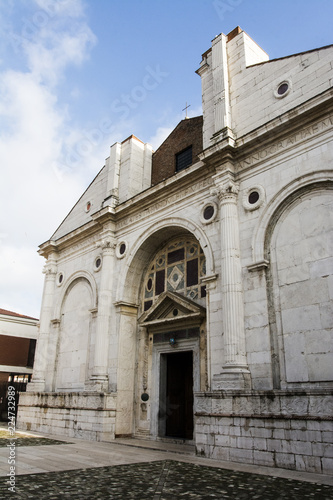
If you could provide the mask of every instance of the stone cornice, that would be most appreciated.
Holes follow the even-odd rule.
[[[216,166],[220,166],[224,161],[228,161],[233,159],[235,151],[236,142],[234,138],[229,135],[227,137],[223,138],[211,146],[207,148],[201,153],[198,155],[201,161],[208,165]],[[217,137],[221,137],[219,134]]]
[[[126,225],[140,220],[144,220],[148,217],[163,210],[177,202],[189,200],[196,194],[201,191],[208,190],[213,184],[211,177],[214,171],[200,162],[199,162],[185,170],[180,172],[139,194],[127,201],[116,207],[117,223],[117,231]]]
[[[116,220],[115,208],[110,206],[105,206],[100,210],[92,215],[92,220],[100,224],[111,221],[115,222]]]
[[[211,176],[207,175],[207,167],[201,161],[154,186],[138,194],[115,208],[107,206],[92,215],[92,220],[55,241],[51,239],[40,245],[39,254],[47,258],[50,253],[62,251],[85,240],[86,238],[94,235],[98,235],[104,225],[110,222],[114,224],[114,229],[117,230],[128,224],[125,221],[135,214],[149,216],[154,213],[179,200],[190,199],[194,193],[206,188],[209,189],[212,183]],[[129,224],[134,221],[129,220]],[[143,211],[149,211],[148,214]]]
[[[236,139],[235,150],[235,168],[237,172],[241,171],[265,160],[273,157],[288,149],[293,148],[310,137],[319,135],[323,132],[326,132],[333,124],[333,88],[332,88],[272,120],[243,136]]]
[[[138,194],[115,208],[107,205],[92,215],[92,220],[57,240],[50,240],[40,245],[39,254],[47,258],[52,252],[58,252],[84,241],[88,237],[96,235],[107,222],[115,223],[115,232],[132,223],[144,219],[180,201],[190,200],[193,195],[210,188],[213,184],[212,176],[218,171],[222,173],[231,166],[236,172],[235,180],[244,171],[265,160],[297,146],[310,137],[319,135],[331,128],[333,124],[333,87],[312,99],[274,119],[246,135],[235,140],[227,131],[225,137],[221,134],[217,137],[218,141],[200,154],[200,161],[185,170]]]
[[[98,230],[100,231],[101,227],[100,225],[93,221],[87,223],[62,237],[55,241],[53,240],[49,240],[40,245],[38,253],[42,256],[46,258],[53,252],[58,252],[81,242],[92,235],[97,234]]]
[[[214,144],[204,150],[199,156],[200,160],[215,167],[219,167],[229,160],[234,163],[237,172],[252,165],[251,160],[246,163],[246,158],[251,158],[251,154],[256,153],[267,148],[289,136],[293,139],[290,142],[290,147],[294,147],[296,139],[294,136],[299,131],[304,130],[305,136],[322,132],[320,130],[308,131],[307,128],[315,125],[317,120],[319,126],[325,121],[324,116],[331,120],[333,125],[333,88],[330,88],[321,94],[309,100],[251,131],[247,134],[235,139],[230,132],[226,131],[226,136]],[[263,153],[259,162],[272,155]],[[217,135],[216,140],[221,136]]]

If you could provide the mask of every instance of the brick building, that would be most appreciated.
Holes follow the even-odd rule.
[[[7,402],[6,398],[7,388],[9,384],[14,385],[19,390],[25,390],[26,385],[31,378],[32,373],[37,335],[37,328],[38,320],[34,318],[3,309],[0,309],[0,420],[7,420]]]
[[[120,436],[178,440],[194,444],[198,454],[212,458],[326,473],[332,470],[332,310],[333,288],[332,273],[333,45],[269,61],[268,55],[239,27],[227,35],[219,34],[202,57],[198,73],[202,81],[203,116],[182,120],[156,152],[134,136],[112,146],[104,167],[51,238],[40,246],[40,253],[47,259],[39,338],[33,379],[21,400],[18,425],[24,428],[98,440],[113,440]]]

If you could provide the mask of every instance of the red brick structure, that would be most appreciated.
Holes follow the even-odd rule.
[[[158,149],[153,153],[152,162],[152,185],[155,185],[164,180],[170,177],[176,173],[176,155],[181,152],[192,146],[192,162],[193,164],[199,161],[198,154],[203,150],[203,138],[202,133],[203,119],[202,115],[194,118],[189,118],[182,120]]]

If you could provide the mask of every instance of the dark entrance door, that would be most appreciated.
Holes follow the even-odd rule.
[[[166,354],[166,409],[165,436],[188,439],[193,439],[193,355],[192,351]]]

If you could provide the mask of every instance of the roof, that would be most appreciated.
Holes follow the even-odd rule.
[[[3,309],[0,308],[0,314],[3,315],[18,317],[26,319],[30,319],[38,321],[38,318],[36,318],[24,315]]]

